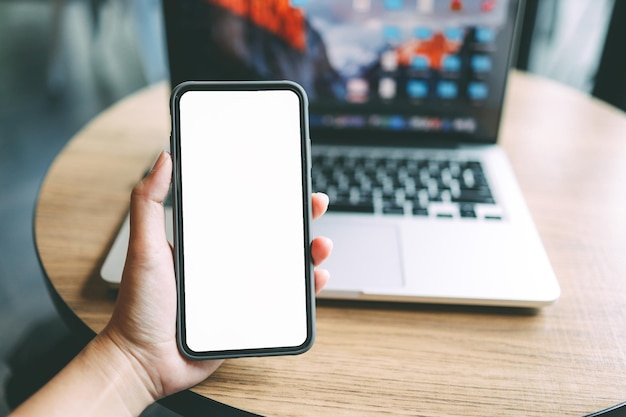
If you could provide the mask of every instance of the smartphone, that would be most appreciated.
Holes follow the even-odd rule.
[[[174,226],[173,246],[178,290],[178,309],[177,326],[179,350],[191,359],[202,359],[297,354],[307,351],[313,344],[315,299],[309,232],[311,218],[310,145],[308,130],[308,100],[303,88],[290,81],[271,82],[185,82],[174,88],[171,97],[172,134],[170,148],[174,165],[172,187]]]

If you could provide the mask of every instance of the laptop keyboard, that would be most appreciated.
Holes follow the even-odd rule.
[[[314,190],[325,192],[330,198],[329,211],[340,212],[403,216],[409,216],[498,220],[502,218],[501,210],[497,205],[485,176],[481,163],[475,160],[427,159],[411,159],[399,157],[378,157],[334,155],[320,154],[312,157],[312,184]]]

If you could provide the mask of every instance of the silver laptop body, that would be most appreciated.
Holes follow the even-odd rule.
[[[331,281],[318,297],[323,298],[503,306],[536,308],[552,303],[559,297],[560,289],[507,158],[497,142],[505,88],[521,6],[518,0],[410,0],[291,0],[289,9],[274,10],[277,21],[290,23],[277,25],[251,10],[236,10],[223,1],[163,0],[172,85],[185,80],[256,79],[288,78],[305,86],[311,102],[312,178],[313,188],[330,196],[329,213],[313,223],[313,235],[329,236],[334,242],[333,253],[323,266],[331,272]],[[102,268],[103,279],[114,284],[119,281],[127,243],[123,228]]]

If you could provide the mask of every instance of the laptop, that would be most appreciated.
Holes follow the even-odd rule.
[[[506,156],[497,143],[505,91],[522,6],[518,0],[272,0],[251,2],[230,0],[162,0],[172,86],[186,80],[291,80],[303,85],[309,97],[313,189],[330,195],[328,214],[313,223],[313,235],[329,236],[334,242],[333,253],[324,265],[331,273],[331,279],[319,298],[538,308],[558,300],[560,288]],[[101,273],[104,279],[114,284],[120,279],[128,234],[115,243]]]

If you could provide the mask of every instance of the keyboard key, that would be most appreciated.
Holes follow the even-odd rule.
[[[374,213],[374,208],[373,204],[360,204],[356,205],[344,203],[330,203],[327,211],[343,212],[366,213]]]
[[[429,213],[427,208],[418,207],[414,207],[412,211],[414,216],[423,216],[427,217],[429,214]]]
[[[396,204],[392,204],[388,203],[383,205],[383,214],[404,215],[404,207]]]
[[[414,200],[416,201],[413,201],[412,210],[412,214],[416,216],[428,216],[429,214],[428,205],[427,201],[426,203],[422,203],[418,200]]]
[[[472,204],[461,204],[459,208],[460,216],[463,218],[475,218],[477,217],[474,209],[474,205]]]
[[[495,204],[495,201],[489,191],[481,190],[462,190],[460,194],[456,197],[452,197],[452,201],[456,203],[465,203],[488,204]]]
[[[431,214],[437,217],[442,217],[439,215],[443,215],[443,217],[449,217],[447,216],[458,217],[459,215],[459,209],[457,204],[449,203],[430,203],[429,206],[429,210]]]

